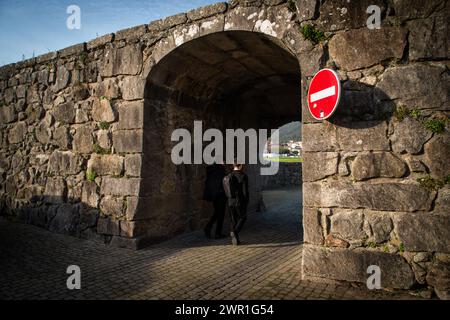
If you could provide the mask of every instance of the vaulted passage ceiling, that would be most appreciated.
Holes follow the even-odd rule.
[[[288,121],[300,119],[300,72],[297,59],[275,39],[260,33],[241,31],[231,31],[212,34],[187,42],[171,52],[160,61],[153,69],[148,80],[148,85],[165,88],[202,101],[222,101],[239,100],[239,104],[249,112],[257,112],[263,118],[284,118]],[[280,120],[282,125],[284,120]]]

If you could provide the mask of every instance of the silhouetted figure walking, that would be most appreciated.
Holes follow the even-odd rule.
[[[226,176],[223,180],[224,189],[227,197],[227,204],[230,215],[231,223],[231,230],[230,234],[233,245],[239,245],[240,243],[239,234],[247,218],[247,208],[249,200],[248,181],[248,176],[243,171],[243,165],[236,163],[234,165],[233,171]]]
[[[207,167],[206,179],[205,183],[204,194],[203,198],[207,201],[213,203],[214,211],[212,216],[206,226],[204,230],[205,234],[208,238],[211,238],[211,231],[215,222],[216,224],[215,238],[218,239],[226,237],[222,233],[223,224],[226,206],[226,198],[222,182],[226,174],[225,166],[222,164],[214,164]]]

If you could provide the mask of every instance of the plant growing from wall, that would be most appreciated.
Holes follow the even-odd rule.
[[[448,175],[446,175],[443,180],[444,184],[448,185],[449,183],[450,185],[450,174]]]
[[[432,178],[431,175],[428,175],[417,179],[420,185],[426,189],[433,191],[433,190],[437,190],[443,187],[444,186],[444,182],[443,181]]]
[[[92,182],[93,181],[94,181],[97,176],[97,174],[94,170],[90,169],[89,168],[86,172],[86,178],[87,180]]]
[[[300,31],[305,39],[317,44],[325,40],[326,40],[325,34],[320,30],[319,30],[312,25],[310,24],[304,24],[300,29]]]
[[[445,127],[448,120],[449,119],[444,119],[441,118],[437,119],[427,119],[422,122],[422,124],[424,127],[424,128],[433,133],[437,134],[442,133],[445,131]]]
[[[93,145],[93,149],[94,153],[101,154],[109,154],[111,150],[103,148],[97,143],[99,142],[95,142]]]
[[[103,130],[108,130],[110,126],[111,125],[107,122],[103,121],[99,123],[99,128]]]
[[[416,119],[419,119],[421,115],[421,110],[415,107],[411,109],[408,108],[404,106],[398,106],[395,110],[393,114],[393,115],[399,123],[400,122],[404,120],[404,119],[408,117]]]

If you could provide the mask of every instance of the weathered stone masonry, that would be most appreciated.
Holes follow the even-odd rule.
[[[202,165],[174,166],[170,161],[170,131],[180,126],[190,128],[195,119],[204,120],[207,126],[222,128],[274,128],[291,121],[302,119],[304,152],[303,175],[303,226],[305,243],[301,271],[304,277],[366,282],[367,267],[373,264],[382,267],[382,287],[412,289],[430,285],[440,297],[448,297],[450,286],[450,191],[448,182],[450,171],[449,98],[448,1],[375,0],[371,1],[265,0],[243,0],[217,4],[105,36],[33,59],[2,67],[0,71],[0,187],[2,216],[16,217],[49,230],[133,248],[200,226],[206,215],[201,205]],[[304,108],[309,79],[323,66],[338,70],[343,82],[344,100],[339,112],[328,121],[316,122]],[[371,3],[382,7],[382,29],[366,29],[366,9]],[[307,23],[324,32],[324,37],[316,43],[304,38],[300,29]],[[256,195],[251,202],[257,205],[260,185],[255,168],[250,168]],[[227,108],[233,108],[239,116],[230,116]]]

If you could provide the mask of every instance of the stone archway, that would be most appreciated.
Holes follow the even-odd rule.
[[[220,99],[218,88],[233,89],[232,81],[220,83],[222,74],[216,74],[214,86],[195,68],[183,63],[186,77],[178,77],[173,68],[156,71],[183,47],[228,32],[250,32],[264,46],[251,46],[250,57],[267,48],[281,48],[297,57],[301,71],[301,99],[304,106],[309,79],[322,67],[335,68],[343,82],[345,107],[329,121],[319,122],[313,119],[303,107],[302,116],[304,164],[303,187],[304,247],[300,269],[305,278],[323,278],[366,283],[368,265],[378,265],[384,272],[382,287],[408,289],[415,285],[435,287],[437,295],[448,296],[449,210],[448,166],[449,134],[448,56],[446,30],[448,1],[376,1],[383,13],[382,29],[366,28],[368,1],[355,3],[341,0],[316,1],[256,0],[233,0],[228,3],[219,3],[100,37],[93,40],[0,68],[0,210],[2,215],[12,216],[53,231],[101,241],[116,246],[136,249],[145,244],[145,239],[156,240],[180,232],[182,228],[164,229],[171,221],[158,220],[160,205],[174,205],[168,212],[177,212],[186,202],[170,194],[148,204],[145,193],[184,187],[182,183],[175,186],[149,175],[148,166],[153,166],[153,172],[164,172],[164,152],[158,143],[153,144],[161,159],[144,160],[152,150],[148,140],[161,141],[161,136],[151,136],[146,129],[154,118],[167,130],[194,117],[197,105],[206,106],[203,112],[232,104]],[[161,115],[166,109],[151,108],[154,101],[174,101],[178,111],[175,118]],[[258,100],[244,92],[256,92],[238,82],[235,98],[242,98],[239,105]],[[270,120],[230,123],[240,127],[277,127]],[[174,177],[175,181],[186,181],[197,174],[181,167]],[[193,205],[191,218],[182,218],[184,226],[201,221],[201,214]],[[212,126],[224,119],[219,112],[213,112],[208,122]],[[149,75],[153,82],[168,90],[147,90]],[[201,99],[215,103],[204,104],[189,97],[202,91]],[[243,79],[237,68],[229,78]],[[210,48],[204,45],[196,54]],[[269,83],[276,87],[276,76]],[[184,62],[191,53],[179,58]],[[433,26],[435,32],[426,32]]]
[[[179,128],[185,128],[192,132],[194,121],[203,121],[203,130],[214,127],[225,133],[225,129],[274,129],[289,121],[300,120],[301,115],[300,82],[300,72],[298,60],[291,52],[274,37],[259,32],[237,31],[226,31],[211,34],[189,41],[172,50],[153,67],[148,76],[145,90],[143,155],[142,160],[140,200],[136,213],[149,241],[153,241],[169,237],[187,230],[199,228],[210,213],[202,209],[202,192],[204,177],[204,166],[199,164],[187,165],[174,165],[169,157],[174,144],[170,139],[172,131]],[[261,183],[258,165],[249,165],[247,169],[250,178],[251,194],[250,211],[258,210],[261,200]]]

